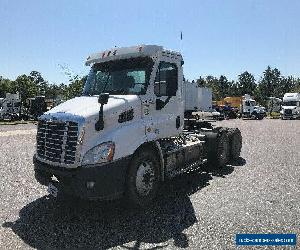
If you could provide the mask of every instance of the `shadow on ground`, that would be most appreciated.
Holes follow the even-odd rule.
[[[86,202],[80,201],[66,204],[57,202],[53,199],[46,196],[40,198],[28,204],[20,210],[18,219],[14,222],[6,222],[1,226],[11,228],[25,243],[35,248],[41,249],[54,248],[106,248],[118,246],[122,246],[126,249],[139,249],[143,243],[152,243],[158,246],[153,248],[161,248],[168,245],[168,240],[173,238],[175,246],[184,248],[189,246],[189,239],[183,232],[183,230],[193,225],[197,220],[194,209],[190,200],[189,196],[207,185],[214,175],[223,177],[231,173],[235,169],[231,166],[229,166],[219,171],[215,171],[211,173],[198,171],[178,177],[164,184],[161,194],[158,199],[152,207],[145,210],[129,209],[126,205],[124,201],[102,202]],[[131,242],[130,247],[127,245]]]

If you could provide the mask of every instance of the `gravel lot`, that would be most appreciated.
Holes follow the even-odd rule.
[[[147,249],[188,247],[194,249],[235,249],[235,233],[300,233],[300,121],[265,120],[260,121],[236,120],[217,122],[216,125],[241,128],[243,138],[242,158],[238,166],[229,166],[221,172],[214,173],[198,172],[176,178],[164,185],[162,194],[154,206],[145,211],[124,208],[123,202],[81,202],[69,204],[56,203],[52,198],[47,196],[46,189],[34,181],[32,160],[35,144],[35,125],[0,126],[0,176],[1,180],[0,191],[1,206],[0,221],[1,228],[0,241],[0,249],[33,248],[96,248]],[[25,134],[17,131],[28,130]],[[282,247],[277,247],[271,249],[282,249]],[[255,249],[265,249],[260,246]],[[10,133],[4,131],[16,131]]]

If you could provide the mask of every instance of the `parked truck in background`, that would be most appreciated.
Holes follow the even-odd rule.
[[[281,108],[280,114],[282,119],[295,119],[300,118],[300,93],[288,93],[284,94],[282,105],[282,110]]]
[[[66,196],[70,195],[88,199],[113,199],[124,195],[131,203],[141,206],[151,203],[156,196],[161,191],[160,184],[166,180],[184,172],[192,170],[208,162],[207,166],[216,167],[223,167],[231,160],[237,159],[240,154],[242,143],[241,133],[238,129],[203,127],[196,121],[186,120],[184,116],[185,104],[183,68],[183,60],[180,53],[164,49],[160,46],[152,45],[142,45],[130,47],[115,48],[91,55],[87,59],[86,63],[91,69],[84,87],[82,96],[71,99],[61,104],[42,115],[38,122],[36,151],[34,158],[35,177],[38,182],[49,187],[48,191],[54,196]]]
[[[28,98],[26,99],[25,108],[24,112],[23,117],[26,117],[26,119],[32,119],[37,120],[37,118],[45,112],[47,111],[47,105],[45,101],[45,96],[34,96],[36,97]]]
[[[235,118],[238,116],[242,118],[261,119],[263,119],[266,115],[266,111],[265,107],[260,106],[256,104],[256,101],[248,94],[243,95],[245,96],[240,96],[226,97],[223,99],[215,102],[218,107],[225,110],[226,111],[224,111],[227,117],[231,118]]]
[[[230,97],[226,97],[221,100],[214,102],[217,104],[215,105],[221,106],[228,105],[233,108],[240,109],[240,108],[242,101],[243,97],[241,96],[228,96]]]
[[[246,118],[257,119],[261,120],[262,119],[266,116],[266,110],[264,107],[257,105],[255,100],[251,98],[251,96],[247,94],[245,94],[242,99],[241,107],[240,112],[242,118]]]
[[[6,97],[1,101],[0,114],[0,120],[16,120],[20,118],[21,108],[21,100],[19,94],[16,94],[6,93]]]

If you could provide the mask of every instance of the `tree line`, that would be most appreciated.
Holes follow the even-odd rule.
[[[200,76],[196,81],[199,86],[208,87],[212,88],[213,96],[213,100],[220,100],[227,96],[243,96],[241,95],[249,94],[255,98],[260,104],[265,105],[269,97],[275,97],[282,98],[285,93],[292,92],[300,92],[300,78],[295,77],[291,76],[283,76],[280,71],[276,68],[271,68],[269,65],[266,70],[262,74],[259,80],[255,79],[254,75],[246,71],[242,73],[238,76],[236,81],[232,81],[228,80],[226,76],[221,75],[220,77],[208,76],[204,78]]]
[[[0,98],[4,98],[6,95],[6,93],[19,93],[21,97],[21,101],[24,102],[28,98],[42,95],[47,99],[54,99],[61,98],[64,100],[70,99],[80,95],[82,91],[84,83],[85,83],[87,76],[81,77],[77,75],[73,76],[69,75],[69,83],[67,84],[63,83],[59,84],[52,84],[43,78],[41,73],[36,71],[32,71],[29,75],[23,74],[19,76],[14,80],[7,79],[0,76]]]
[[[222,75],[218,77],[213,76],[199,77],[196,81],[199,86],[212,88],[213,96],[213,100],[220,100],[227,96],[241,96],[245,94],[249,94],[255,98],[260,104],[264,105],[270,96],[282,98],[285,93],[290,92],[300,92],[300,79],[292,76],[283,76],[277,68],[271,68],[269,65],[262,75],[257,81],[253,74],[246,71],[237,76],[237,80],[228,80],[226,76]],[[41,72],[33,71],[28,75],[24,74],[19,76],[14,80],[7,79],[0,76],[0,97],[5,97],[5,93],[13,93],[20,92],[21,100],[24,101],[30,97],[34,97],[38,95],[44,95],[46,98],[51,99],[61,98],[65,100],[81,95],[82,89],[87,77],[88,76],[68,75],[69,79],[68,83],[55,84],[51,84],[43,78]]]

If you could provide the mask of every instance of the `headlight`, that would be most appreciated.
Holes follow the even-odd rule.
[[[112,161],[114,154],[115,148],[115,144],[112,142],[105,142],[94,147],[88,151],[87,152],[84,156],[82,161],[82,165],[94,164],[98,163],[102,163]]]

